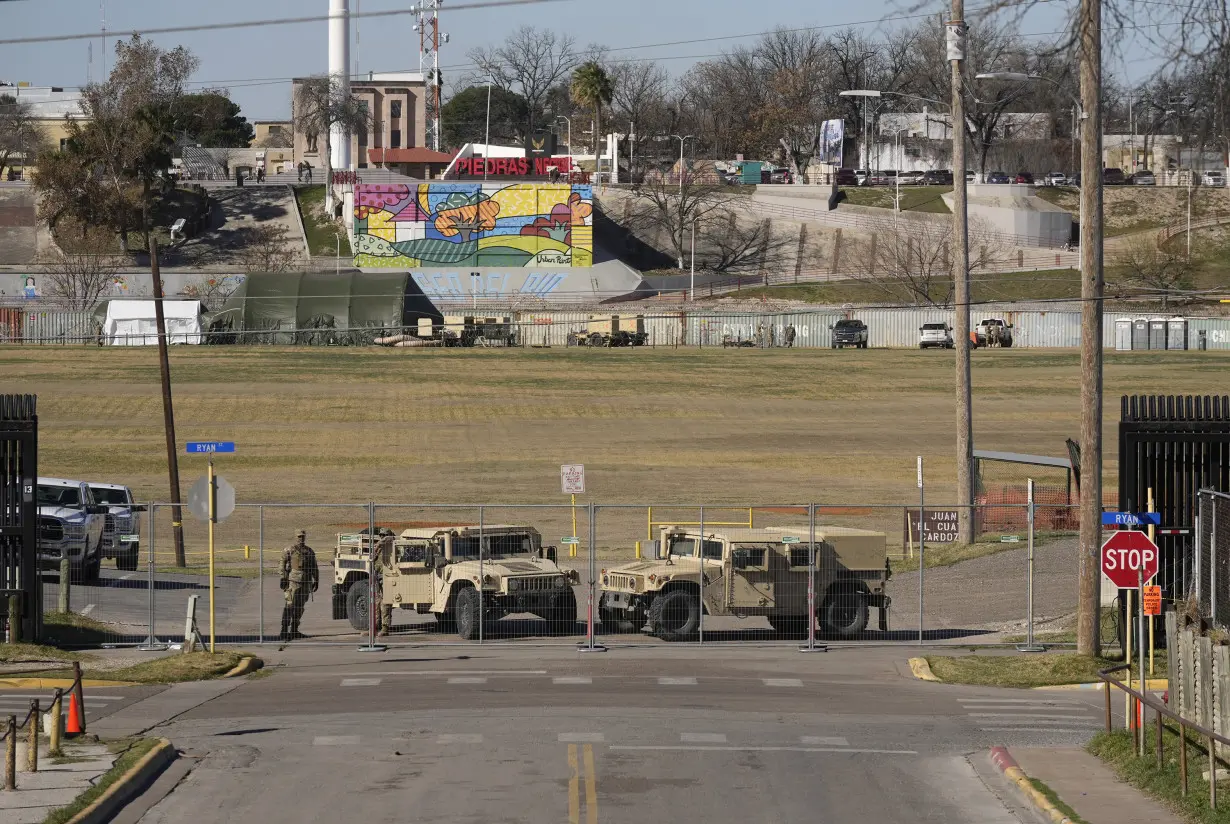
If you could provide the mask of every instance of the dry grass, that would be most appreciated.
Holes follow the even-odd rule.
[[[915,455],[927,459],[928,501],[953,502],[952,354],[910,351],[655,349],[615,350],[408,350],[180,347],[171,352],[179,440],[227,439],[239,442],[238,454],[217,457],[218,470],[235,486],[239,502],[354,502],[344,509],[267,507],[264,512],[265,561],[269,564],[300,526],[326,558],[335,533],[367,522],[366,500],[381,504],[515,502],[567,505],[559,490],[559,464],[586,464],[588,501],[666,504],[915,503]],[[127,482],[142,499],[167,499],[165,452],[156,355],[152,349],[0,348],[0,369],[11,389],[39,394],[41,474]],[[979,447],[1060,456],[1079,429],[1078,354],[1074,351],[987,350],[973,353],[975,440]],[[1198,393],[1222,382],[1229,359],[1224,353],[1106,353],[1106,432],[1114,433],[1119,394],[1140,391]],[[243,564],[242,547],[259,543],[257,511],[243,507],[218,527],[219,565]],[[599,546],[627,547],[646,536],[645,509],[598,511]],[[568,508],[550,510],[486,510],[485,522],[530,521],[552,542],[572,533]],[[478,510],[414,507],[378,510],[379,522],[477,522]],[[826,521],[885,530],[900,543],[902,512],[895,508]],[[160,565],[168,562],[170,511],[161,510],[155,539]],[[180,457],[184,491],[206,470],[202,457]],[[184,513],[189,547],[203,548],[204,525]],[[1107,484],[1115,485],[1115,438],[1107,437]],[[799,523],[799,515],[768,513],[762,523]],[[693,509],[654,517],[696,521]],[[586,536],[589,522],[582,510],[577,531]]]

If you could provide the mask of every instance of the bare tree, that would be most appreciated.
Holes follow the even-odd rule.
[[[242,259],[244,268],[251,272],[285,272],[299,268],[305,263],[301,250],[291,239],[285,227],[268,224],[264,224],[246,230],[237,242],[242,245]]]
[[[582,59],[571,36],[524,25],[511,33],[502,44],[494,47],[472,49],[467,55],[479,67],[473,84],[491,83],[499,88],[519,92],[529,105],[530,131],[541,120],[545,104],[552,89],[565,81]]]
[[[372,116],[365,101],[344,93],[343,78],[334,76],[316,76],[307,79],[298,88],[293,104],[293,119],[296,131],[323,141],[322,157],[324,166],[325,188],[325,209],[332,218],[334,210],[334,195],[332,177],[331,141],[333,128],[338,127],[347,141],[353,133],[369,130]]]
[[[10,95],[0,95],[0,169],[7,168],[16,155],[22,158],[23,172],[29,158],[36,157],[51,146],[30,105],[19,101]]]
[[[280,128],[273,128],[268,131],[265,136],[255,143],[258,148],[293,148],[293,136]]]
[[[115,254],[107,236],[94,232],[83,239],[74,252],[68,253],[57,251],[47,253],[39,258],[38,264],[42,273],[43,293],[47,299],[71,310],[90,310],[96,305],[100,297],[111,288],[120,272],[129,262],[125,256]]]
[[[1127,239],[1112,261],[1119,266],[1126,280],[1151,294],[1160,296],[1163,311],[1168,309],[1172,295],[1177,291],[1190,287],[1190,280],[1193,269],[1182,252],[1159,248],[1153,233],[1142,233]]]
[[[950,254],[952,243],[952,222],[895,217],[878,219],[861,255],[860,278],[882,290],[891,300],[934,306],[950,305],[955,295]],[[1008,255],[982,222],[972,221],[970,228],[970,271],[985,268],[1003,261]]]
[[[730,207],[730,196],[722,191],[722,186],[694,183],[685,179],[681,182],[671,182],[661,175],[656,175],[644,182],[633,186],[628,192],[633,201],[627,216],[627,226],[631,231],[664,234],[679,269],[684,268],[692,227],[706,224],[715,216],[724,218]]]
[[[229,147],[216,147],[210,149],[209,155],[220,164],[223,171],[224,177],[229,178],[232,172],[231,167],[231,163],[238,155],[237,149]]]
[[[199,279],[184,286],[182,291],[185,298],[199,300],[204,308],[209,311],[217,311],[221,308],[242,282],[242,278],[226,275],[210,275],[200,277]]]
[[[634,182],[640,178],[636,166],[637,156],[641,155],[641,168],[644,168],[645,159],[639,147],[648,140],[668,134],[672,124],[667,97],[669,82],[666,70],[656,63],[646,61],[618,64],[613,67],[611,74],[614,86],[611,104],[611,115],[616,124],[628,123],[629,138],[626,144],[629,152],[629,173]]]
[[[748,269],[777,271],[793,263],[798,243],[798,231],[775,232],[771,221],[746,214],[735,208],[725,208],[709,214],[702,221],[698,221],[696,248],[698,259],[697,267],[720,273],[736,273]]]

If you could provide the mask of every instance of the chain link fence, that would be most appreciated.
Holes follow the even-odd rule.
[[[787,503],[746,505],[608,504],[241,504],[213,529],[212,563],[208,525],[183,511],[178,528],[173,506],[146,504],[134,529],[138,563],[104,561],[101,571],[61,586],[57,568],[45,570],[44,591],[50,638],[71,646],[159,646],[195,641],[234,645],[282,643],[287,631],[281,559],[301,529],[316,556],[319,587],[306,595],[297,643],[364,645],[505,643],[594,647],[684,643],[717,644],[1017,643],[1032,616],[1044,643],[1070,643],[1076,608],[1076,534],[1060,527],[1076,521],[1068,507],[1038,506],[1031,520],[1028,505],[959,506]],[[1220,572],[1219,592],[1229,592],[1230,575]],[[972,543],[959,540],[966,527],[974,530]],[[1220,520],[1223,537],[1230,524],[1229,514]]]
[[[1207,489],[1198,491],[1197,500],[1197,514],[1195,552],[1191,582],[1191,590],[1202,617],[1221,627],[1230,627],[1230,495]]]

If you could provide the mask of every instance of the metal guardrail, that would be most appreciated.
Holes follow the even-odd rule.
[[[1163,718],[1171,719],[1179,725],[1181,790],[1183,798],[1188,795],[1187,729],[1191,729],[1205,740],[1209,761],[1209,803],[1211,810],[1217,807],[1217,759],[1215,743],[1230,747],[1230,739],[1191,721],[1174,712],[1162,702],[1140,691],[1135,690],[1117,678],[1113,678],[1112,674],[1131,668],[1131,664],[1122,664],[1098,672],[1098,677],[1107,684],[1105,691],[1105,709],[1106,731],[1112,732],[1111,685],[1120,690],[1133,700],[1131,715],[1142,722],[1132,725],[1134,748],[1143,755],[1144,745],[1143,713],[1139,707],[1146,706],[1154,710],[1156,722],[1155,754],[1157,767],[1161,769],[1164,763]]]

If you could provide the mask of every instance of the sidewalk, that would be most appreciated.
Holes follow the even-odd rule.
[[[57,765],[48,754],[45,739],[40,745],[39,768],[37,773],[26,772],[26,747],[24,743],[18,744],[17,761],[18,767],[16,792],[0,792],[0,820],[8,824],[36,824],[43,821],[51,811],[72,803],[75,798],[90,787],[113,766],[118,757],[102,743],[64,741],[62,748],[65,757]]]
[[[1181,819],[1160,804],[1133,787],[1120,781],[1100,759],[1078,748],[1011,748],[1010,753],[1025,774],[1046,784],[1082,818],[1091,824],[1121,824],[1129,821],[1133,824],[1181,824]]]

